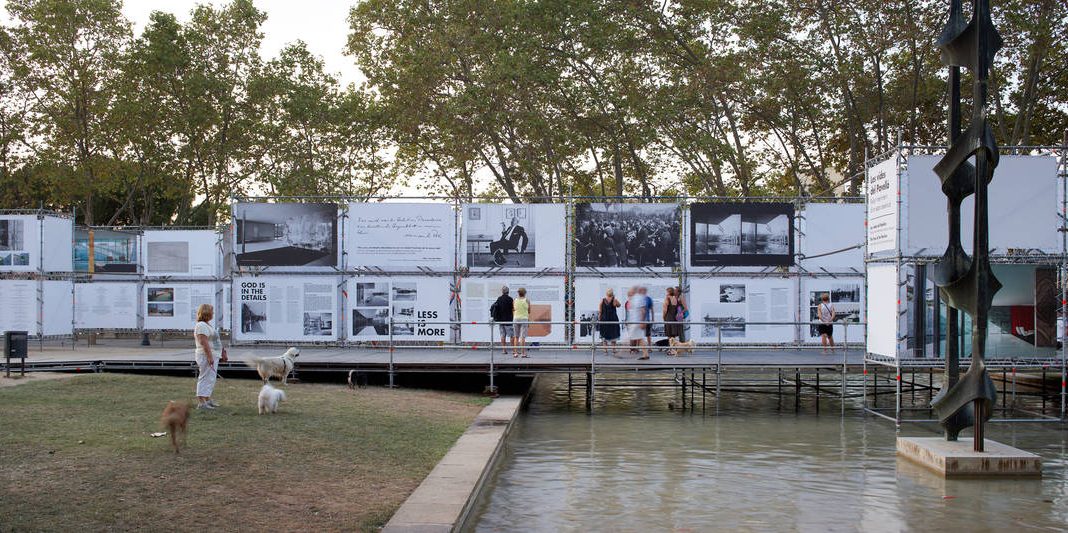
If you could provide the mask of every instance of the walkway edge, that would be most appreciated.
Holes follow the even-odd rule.
[[[388,533],[401,533],[448,532],[457,531],[463,525],[479,496],[483,485],[492,472],[505,440],[528,396],[506,396],[495,399],[482,410],[465,432],[391,518],[381,531]]]

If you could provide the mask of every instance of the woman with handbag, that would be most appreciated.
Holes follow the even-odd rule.
[[[597,329],[604,347],[606,355],[608,352],[608,344],[611,343],[612,347],[612,352],[614,356],[618,354],[617,342],[620,336],[620,328],[617,310],[622,304],[619,300],[615,298],[613,289],[609,288],[605,297],[601,300],[597,317],[598,322]]]
[[[682,311],[680,306],[678,297],[674,288],[670,287],[666,289],[666,296],[663,303],[663,319],[665,323],[665,336],[671,339],[679,340],[683,332],[683,326],[679,317]],[[676,355],[675,348],[670,348],[667,353],[670,355]]]

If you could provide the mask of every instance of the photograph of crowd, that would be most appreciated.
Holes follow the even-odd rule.
[[[619,204],[590,203],[576,205],[576,224],[575,247],[578,266],[612,268],[670,267],[679,266],[680,210],[677,204]]]
[[[787,266],[793,264],[793,205],[788,203],[700,203],[690,206],[691,246],[691,266]]]

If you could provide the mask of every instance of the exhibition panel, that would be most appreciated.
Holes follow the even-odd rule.
[[[1003,155],[996,171],[998,178],[990,182],[989,227],[989,242],[992,255],[1005,255],[1014,250],[1031,252],[1036,251],[1048,254],[1061,254],[1063,248],[1058,214],[1062,196],[1059,190],[1058,163],[1055,156],[1019,156]],[[901,178],[902,188],[902,219],[907,240],[901,252],[907,256],[939,256],[946,249],[948,238],[945,198],[941,193],[941,181],[932,169],[942,157],[934,155],[914,155],[907,158],[907,171]],[[974,199],[970,195],[961,203],[961,240],[965,250],[972,249]]]
[[[41,222],[36,215],[2,215],[0,219],[0,272],[33,272],[39,269],[41,238]]]
[[[600,277],[596,278],[579,278],[575,280],[575,315],[579,325],[576,334],[578,343],[590,343],[590,335],[596,334],[597,329],[593,322],[597,320],[601,302],[605,297],[610,288],[622,305],[616,310],[619,321],[624,323],[651,320],[650,333],[654,341],[664,338],[665,332],[663,305],[667,288],[679,288],[679,279],[669,277],[631,278]],[[652,300],[651,313],[648,319],[642,319],[635,310],[640,306],[640,289],[644,289],[646,294]],[[626,330],[621,341],[628,341]],[[596,343],[601,340],[598,333]]]
[[[346,294],[346,306],[351,325],[346,337],[351,341],[377,341],[391,339],[397,341],[448,341],[453,327],[447,323],[451,318],[452,296],[449,279],[442,277],[395,277],[356,277],[348,279]],[[393,321],[392,338],[390,334],[390,321],[391,317]]]
[[[145,330],[192,330],[196,322],[196,312],[199,305],[209,304],[216,308],[216,283],[200,283],[146,282],[143,287],[141,311]],[[216,316],[215,320],[217,324],[220,318]]]
[[[813,204],[806,205],[798,218],[799,265],[807,270],[827,269],[833,272],[853,271],[860,274],[864,270],[865,218],[865,205],[861,203],[841,204]]]
[[[0,280],[0,332],[7,331],[27,331],[31,335],[38,335],[37,282],[30,280]]]
[[[120,282],[99,281],[74,284],[75,329],[138,329],[138,284],[133,282]]]
[[[46,280],[42,282],[42,311],[41,315],[42,335],[47,336],[64,336],[72,334],[74,327],[73,282],[69,280]]]
[[[536,269],[549,269],[562,270],[565,266],[566,205],[561,204],[467,204],[462,207],[460,257],[462,264],[476,270],[502,269],[507,270]]]
[[[74,233],[73,267],[76,272],[115,274],[134,274],[138,273],[139,253],[139,234],[134,230],[115,230],[95,228],[77,228]]]
[[[285,341],[316,342],[333,341],[338,339],[336,315],[338,311],[338,290],[339,278],[335,276],[273,276],[238,276],[233,279],[232,285],[234,322],[233,337],[236,341]]]
[[[302,270],[323,271],[339,266],[338,203],[238,203],[233,205],[234,260],[238,267],[283,268],[287,270]]]
[[[868,319],[866,349],[868,353],[889,357],[896,357],[900,349],[898,337],[899,324],[902,318],[899,308],[902,292],[896,264],[881,264],[871,263],[867,267],[868,299]]]
[[[491,341],[490,324],[490,307],[502,293],[502,287],[508,286],[511,297],[516,298],[520,288],[524,288],[530,302],[529,311],[530,323],[527,336],[528,343],[552,342],[560,343],[565,342],[565,293],[564,278],[547,276],[538,278],[522,277],[469,278],[461,283],[461,341],[466,342],[487,342]],[[492,336],[495,342],[500,342],[499,333],[495,331]]]
[[[790,203],[723,202],[719,203],[696,203],[689,206],[690,267],[743,266],[788,266],[794,264],[794,205]]]
[[[867,254],[876,254],[896,251],[898,247],[899,231],[900,177],[896,158],[891,158],[875,165],[868,169],[866,186],[867,192]]]
[[[221,253],[219,234],[212,230],[146,230],[142,237],[144,268],[145,275],[151,277],[181,277],[214,278],[218,276]]]
[[[346,263],[347,269],[362,268],[375,268],[411,271],[427,268],[434,270],[451,271],[456,267],[456,213],[452,205],[437,203],[348,203],[344,224]]]
[[[848,277],[841,276],[834,278],[802,278],[801,283],[801,299],[800,305],[803,321],[814,323],[819,322],[818,308],[823,296],[827,296],[834,315],[833,337],[838,344],[846,340],[853,343],[864,341],[864,327],[859,324],[865,321],[864,294],[865,280],[863,276]],[[802,328],[802,341],[806,343],[820,343],[821,339],[815,323]],[[858,324],[847,329],[844,323]]]
[[[667,271],[680,266],[681,205],[673,203],[580,203],[575,205],[574,240],[575,265],[609,271],[621,271],[647,269]]]
[[[691,279],[688,299],[691,307],[692,339],[704,343],[734,343],[779,344],[796,342],[797,322],[806,321],[807,317],[798,318],[796,299],[798,279],[781,277],[747,278],[732,278]]]
[[[42,236],[42,242],[46,244],[42,250],[42,271],[47,272],[73,272],[73,259],[70,247],[74,238],[74,229],[73,220],[67,217],[48,215],[44,215],[41,220]]]

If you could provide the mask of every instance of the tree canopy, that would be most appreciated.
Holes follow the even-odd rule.
[[[461,199],[502,197],[517,201],[552,201],[570,193],[586,196],[817,196],[859,194],[864,159],[888,151],[897,143],[944,145],[945,74],[933,42],[946,17],[944,1],[714,0],[362,0],[351,8],[346,51],[367,82],[344,86],[301,41],[289,44],[275,57],[261,56],[263,13],[249,0],[198,6],[185,18],[158,11],[136,36],[118,0],[8,0],[9,24],[0,28],[0,206],[78,210],[80,222],[91,224],[214,224],[225,217],[233,194],[386,196],[414,190]],[[1068,125],[1067,8],[1059,0],[994,0],[993,14],[1006,43],[992,72],[995,131],[1002,145],[1060,144]]]

